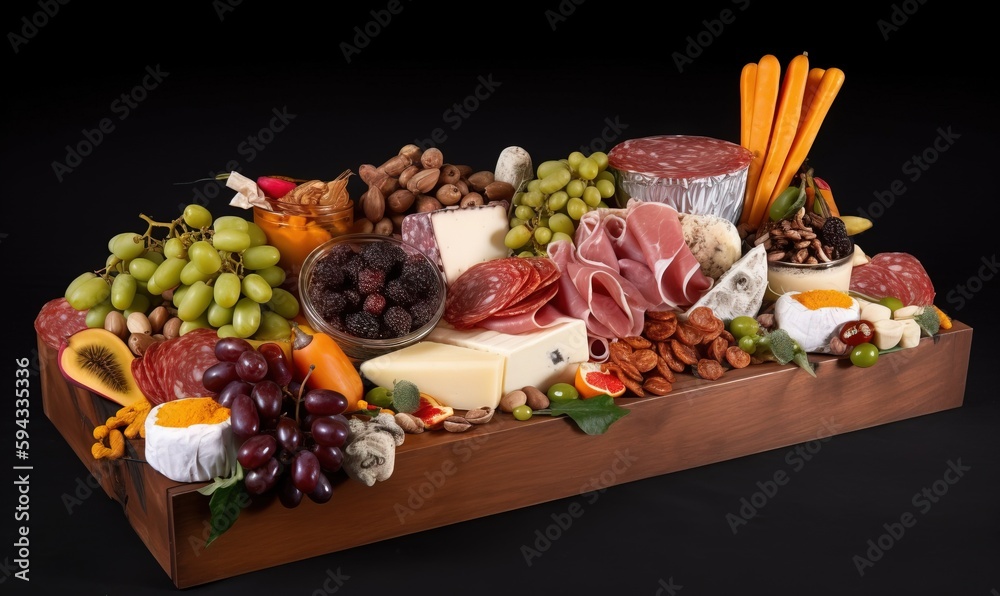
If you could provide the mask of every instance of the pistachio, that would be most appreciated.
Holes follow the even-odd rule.
[[[518,406],[526,404],[527,400],[526,392],[522,390],[513,390],[502,397],[499,403],[499,408],[503,411],[509,413],[513,411]]]
[[[150,335],[152,332],[152,327],[148,318],[143,312],[131,312],[126,320],[126,326],[129,332],[134,334],[139,333]]]
[[[486,406],[467,411],[464,417],[467,421],[473,424],[486,424],[493,418],[494,411],[491,407]]]
[[[443,428],[450,432],[464,432],[468,430],[472,427],[472,423],[464,417],[455,415],[447,418],[443,421]]]
[[[522,389],[526,396],[526,404],[533,410],[540,410],[548,408],[550,405],[550,401],[546,393],[533,386],[527,386]]]
[[[424,150],[420,158],[420,162],[425,169],[439,169],[443,164],[443,154],[440,149],[432,147]]]

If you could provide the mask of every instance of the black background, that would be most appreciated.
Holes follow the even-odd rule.
[[[353,40],[390,2],[333,4],[322,13],[310,3],[106,4],[68,3],[47,19],[40,2],[5,5],[3,164],[5,195],[0,257],[6,265],[4,303],[7,362],[34,355],[33,316],[78,273],[103,266],[109,236],[139,226],[138,213],[168,220],[204,192],[214,215],[228,214],[230,192],[217,183],[180,184],[238,167],[245,175],[275,174],[326,179],[363,163],[381,163],[403,145],[442,129],[445,159],[491,170],[501,149],[520,144],[538,161],[652,134],[695,134],[739,141],[739,73],[744,64],[772,52],[785,64],[796,53],[808,51],[813,66],[841,67],[847,78],[810,155],[818,175],[828,180],[844,213],[870,213],[875,227],[856,240],[868,252],[907,250],[923,261],[936,285],[939,305],[976,331],[964,405],[958,409],[834,437],[735,535],[725,518],[779,470],[789,471],[789,447],[611,488],[594,497],[573,497],[265,570],[187,590],[191,593],[321,593],[329,570],[348,577],[341,593],[404,593],[405,589],[449,593],[666,593],[665,584],[684,594],[1000,594],[1000,481],[995,342],[995,261],[997,107],[992,62],[972,46],[993,41],[987,17],[953,2],[876,2],[856,11],[834,3],[715,2],[663,7],[657,15],[631,1],[550,1],[523,8],[502,4],[444,6],[404,1],[386,25],[369,24],[370,40]],[[95,494],[68,514],[63,500],[88,473],[44,415],[37,383],[31,397],[30,585],[0,571],[4,593],[173,593],[175,589],[111,499]],[[851,560],[909,511],[918,522],[861,576]],[[585,512],[530,566],[520,550],[576,502]],[[971,469],[924,515],[910,500],[957,461]],[[58,178],[52,167],[107,117],[114,126],[76,168]],[[167,75],[124,117],[117,100],[157,67]],[[268,126],[274,109],[295,116],[263,149],[252,153],[242,143]],[[468,117],[457,122],[445,111],[473,94],[484,78],[496,86]],[[15,558],[13,530],[2,530],[0,562]],[[0,490],[11,517],[17,497],[7,470]],[[876,199],[898,179],[905,189],[881,210]],[[935,161],[917,175],[906,162],[923,153]],[[2,432],[14,436],[13,407],[1,409]],[[343,43],[365,46],[346,60]],[[358,524],[374,513],[357,504]],[[258,537],[260,549],[274,548],[268,535]],[[21,18],[45,24],[34,31]]]

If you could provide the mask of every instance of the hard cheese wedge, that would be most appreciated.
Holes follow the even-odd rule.
[[[415,383],[419,390],[436,398],[443,404],[458,410],[467,410],[487,406],[496,409],[502,396],[505,360],[502,355],[431,341],[422,341],[404,348],[364,361],[360,366],[360,371],[365,378],[380,386],[391,388],[396,380],[407,380]]]
[[[503,384],[503,394],[530,385],[544,390],[558,382],[572,382],[578,364],[589,360],[588,339],[585,321],[574,319],[548,328],[522,334],[507,334],[485,329],[457,330],[442,321],[428,336],[429,340],[501,355],[505,358],[505,370]]]
[[[436,210],[430,216],[434,236],[436,241],[446,282],[450,285],[466,270],[473,265],[485,261],[508,256],[510,251],[504,244],[504,238],[509,228],[506,210],[502,204],[491,204],[483,206]]]

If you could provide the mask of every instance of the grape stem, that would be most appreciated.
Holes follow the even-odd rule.
[[[300,385],[298,394],[295,400],[295,420],[297,425],[300,424],[300,413],[299,406],[302,400],[302,394],[305,389],[307,381],[315,369],[315,364],[310,364],[309,368]]]

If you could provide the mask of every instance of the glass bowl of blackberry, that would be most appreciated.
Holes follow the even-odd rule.
[[[415,247],[393,236],[355,233],[336,237],[315,248],[303,262],[299,278],[299,298],[304,316],[313,329],[330,335],[356,364],[415,343],[425,338],[438,323],[444,311],[446,287],[445,280],[437,265]]]

